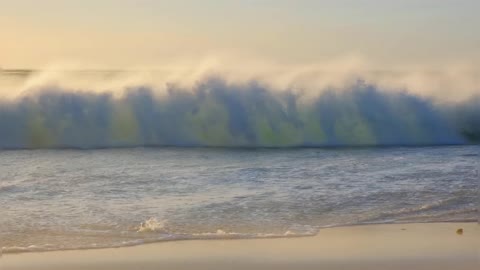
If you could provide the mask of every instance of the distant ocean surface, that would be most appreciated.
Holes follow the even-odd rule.
[[[134,148],[94,150],[20,150],[0,151],[0,243],[3,253],[52,250],[116,247],[172,240],[197,239],[276,237],[309,236],[325,227],[358,224],[451,221],[477,221],[480,177],[480,145],[464,146],[408,147],[259,149],[209,148]]]

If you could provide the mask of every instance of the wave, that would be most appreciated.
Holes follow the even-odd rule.
[[[282,233],[244,233],[226,231],[219,229],[214,232],[186,233],[173,233],[165,229],[165,221],[159,221],[155,218],[151,218],[140,224],[140,226],[135,228],[137,235],[131,239],[125,240],[113,239],[113,241],[105,241],[105,236],[99,239],[102,243],[95,243],[83,244],[67,241],[63,241],[60,245],[50,244],[38,244],[26,246],[5,246],[0,248],[0,256],[3,254],[12,254],[32,252],[43,252],[65,250],[82,250],[95,249],[116,248],[136,246],[146,244],[175,241],[196,240],[221,240],[244,239],[266,239],[285,238],[308,237],[314,236],[324,229],[340,227],[383,224],[402,224],[413,223],[448,222],[476,222],[479,220],[475,218],[454,217],[456,215],[466,213],[478,213],[478,209],[462,209],[429,215],[425,215],[404,219],[386,219],[382,221],[360,221],[349,223],[343,223],[320,226],[294,225],[289,229]],[[154,226],[153,230],[151,228],[144,230],[145,227]],[[453,218],[446,218],[451,215]]]
[[[49,85],[40,86],[35,93],[18,99],[0,101],[0,148],[94,148],[160,146],[254,147],[306,147],[404,145],[437,145],[479,143],[480,139],[480,97],[454,104],[436,103],[431,99],[411,94],[405,91],[390,91],[359,80],[352,85],[341,89],[327,87],[315,95],[289,88],[278,89],[254,80],[243,83],[231,83],[220,77],[207,77],[188,88],[167,84],[163,95],[158,95],[155,87],[147,85],[128,86],[121,89],[122,95],[94,92],[87,89],[73,89]]]
[[[455,197],[457,198],[450,198],[436,201],[424,204],[414,207],[402,208],[390,211],[381,212],[374,215],[375,216],[360,221],[359,224],[368,223],[383,223],[388,222],[392,223],[405,222],[467,222],[478,221],[478,208],[472,203],[462,206],[462,207],[456,206],[464,198]],[[440,209],[444,207],[446,209]],[[457,207],[450,208],[453,206]]]
[[[10,246],[0,248],[0,257],[2,253],[7,254],[34,252],[41,252],[63,250],[77,250],[92,249],[115,248],[134,246],[145,244],[172,241],[197,240],[215,240],[238,239],[259,239],[286,238],[315,236],[318,232],[318,228],[304,225],[299,225],[293,226],[288,230],[282,233],[257,233],[253,232],[249,233],[232,232],[218,229],[214,232],[178,233],[168,231],[165,226],[167,221],[154,218],[150,218],[143,222],[137,227],[135,227],[135,234],[131,239],[125,240],[113,239],[113,241],[105,241],[105,237],[100,238],[101,244],[97,243],[81,244],[67,241],[63,241],[60,245],[50,244],[38,244],[26,246]]]

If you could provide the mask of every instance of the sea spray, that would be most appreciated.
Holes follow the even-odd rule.
[[[126,86],[113,93],[91,91],[87,89],[71,89],[58,86],[42,85],[30,94],[17,99],[0,101],[0,148],[95,148],[157,146],[257,147],[307,147],[330,146],[400,145],[432,145],[473,143],[480,141],[480,98],[473,99],[454,104],[437,103],[428,98],[401,91],[386,91],[373,84],[368,84],[361,80],[345,88],[328,88],[319,90],[317,95],[291,88],[276,89],[254,80],[242,83],[230,83],[220,77],[206,77],[188,89],[169,83],[159,96],[159,90],[153,86],[146,85]]]

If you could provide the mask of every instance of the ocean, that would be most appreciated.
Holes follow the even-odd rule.
[[[130,246],[146,243],[191,239],[290,237],[310,236],[327,227],[377,223],[398,223],[452,221],[479,221],[478,204],[480,180],[480,145],[460,145],[456,146],[392,147],[253,148],[177,147],[147,147],[104,149],[76,149],[0,150],[0,244],[3,253]]]

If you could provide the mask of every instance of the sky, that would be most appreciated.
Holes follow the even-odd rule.
[[[78,62],[97,67],[120,68],[144,66],[149,67],[164,66],[177,61],[195,61],[210,57],[229,57],[239,59],[259,59],[282,66],[308,65],[348,57],[359,57],[372,63],[375,68],[383,69],[419,66],[434,69],[447,65],[475,65],[480,62],[480,1],[476,0],[316,0],[189,0],[164,1],[146,0],[0,0],[0,68],[41,68],[55,63]]]

